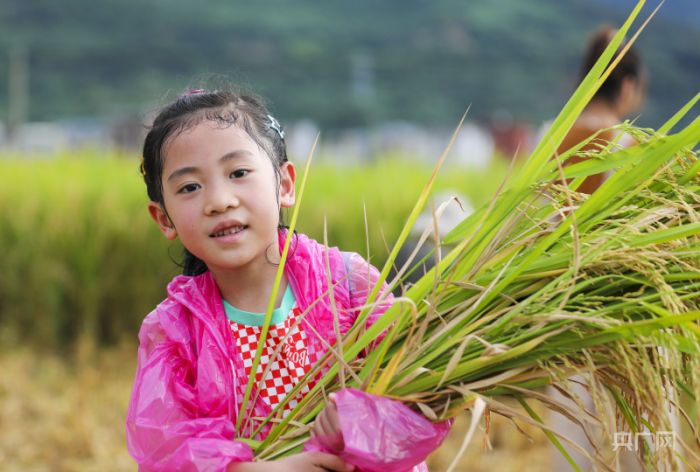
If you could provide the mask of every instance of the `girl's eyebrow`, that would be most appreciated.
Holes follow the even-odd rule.
[[[235,150],[237,151],[232,151],[225,154],[219,159],[219,164],[223,164],[230,160],[244,157],[253,155],[252,153],[246,150]],[[178,169],[171,173],[167,180],[169,182],[180,176],[192,173],[196,173],[199,172],[199,168],[195,166],[187,166]]]
[[[219,163],[222,164],[232,159],[250,156],[252,156],[252,152],[245,150],[237,150],[235,151],[229,152],[224,155],[219,159]]]

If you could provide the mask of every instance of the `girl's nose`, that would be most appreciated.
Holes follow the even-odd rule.
[[[235,190],[229,186],[218,186],[210,189],[205,207],[205,214],[210,215],[224,212],[231,208],[235,208],[239,206],[240,202]]]

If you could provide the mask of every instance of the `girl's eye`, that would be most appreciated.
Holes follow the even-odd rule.
[[[197,184],[191,183],[193,184],[188,184],[184,186],[178,190],[178,193],[182,193],[184,194],[193,192],[199,189],[199,184]]]
[[[245,169],[237,169],[231,173],[231,176],[235,178],[241,178],[248,174],[249,172],[249,170]]]

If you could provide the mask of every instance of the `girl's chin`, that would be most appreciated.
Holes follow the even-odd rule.
[[[242,254],[238,254],[233,257],[213,257],[207,265],[213,273],[221,273],[221,275],[232,274],[238,272],[252,270],[260,270],[254,268],[265,267],[269,266],[276,269],[277,265],[274,264],[275,260],[266,258],[265,253],[258,255]]]

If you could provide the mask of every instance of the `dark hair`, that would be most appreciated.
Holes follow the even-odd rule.
[[[596,93],[595,98],[599,98],[613,104],[618,99],[622,89],[622,85],[625,79],[631,78],[635,80],[639,83],[642,73],[642,68],[640,58],[634,47],[630,47],[612,72]],[[591,36],[588,45],[581,68],[580,75],[581,81],[594,65],[610,42],[617,30],[607,25],[602,27]],[[614,57],[617,57],[627,42],[623,42]]]
[[[230,91],[209,91],[197,89],[185,93],[176,100],[159,111],[144,141],[140,170],[146,184],[148,195],[151,201],[161,204],[166,212],[163,196],[162,174],[164,166],[163,150],[169,140],[205,120],[214,122],[223,127],[235,125],[244,130],[270,157],[279,184],[281,166],[288,160],[283,132],[279,124],[269,113],[261,99],[253,94]],[[185,248],[183,252],[183,274],[188,275],[198,275],[208,270],[206,264],[191,253]]]

